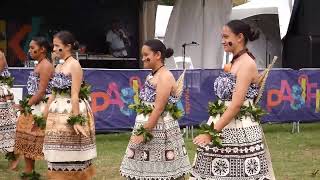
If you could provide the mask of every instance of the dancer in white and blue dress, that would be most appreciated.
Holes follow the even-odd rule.
[[[208,123],[212,129],[214,128],[217,132],[221,132],[222,140],[222,146],[213,145],[211,136],[205,133],[198,136],[194,139],[194,143],[198,145],[193,168],[192,174],[190,179],[205,180],[266,180],[275,179],[273,173],[270,157],[266,145],[263,141],[263,132],[258,120],[248,116],[239,116],[240,107],[250,107],[250,105],[254,105],[253,101],[258,94],[259,87],[257,86],[259,76],[253,55],[247,50],[246,45],[248,41],[252,41],[258,38],[259,32],[251,29],[249,25],[239,20],[233,20],[223,27],[222,38],[222,43],[226,52],[230,52],[234,55],[230,69],[226,69],[227,72],[222,72],[220,76],[214,81],[214,90],[221,104],[224,102],[226,107],[225,111],[215,117],[211,116]]]
[[[121,175],[129,179],[140,180],[169,180],[184,179],[184,175],[188,173],[191,169],[186,149],[176,116],[178,111],[173,111],[175,104],[179,100],[176,96],[179,89],[172,74],[164,65],[164,61],[166,57],[170,57],[173,53],[173,49],[166,49],[165,45],[160,40],[149,40],[144,45],[142,49],[143,60],[145,68],[152,69],[152,73],[148,75],[145,83],[140,92],[140,104],[134,106],[138,112],[132,136],[128,146],[120,168]]]
[[[47,54],[49,54],[51,50],[51,45],[45,37],[38,36],[33,38],[29,45],[29,52],[31,57],[36,60],[37,64],[34,69],[34,70],[30,72],[27,83],[27,93],[29,95],[22,100],[26,103],[21,103],[19,108],[21,112],[18,119],[17,126],[15,146],[14,150],[16,154],[24,156],[25,161],[25,165],[24,172],[22,175],[22,177],[28,176],[28,174],[34,174],[35,164],[35,160],[42,160],[44,156],[43,151],[44,132],[45,126],[45,119],[43,115],[46,105],[46,99],[51,93],[51,89],[50,80],[52,77],[54,72],[54,68],[48,57],[47,59]],[[32,111],[25,111],[28,106]]]
[[[89,104],[90,88],[83,81],[83,71],[78,60],[72,57],[72,50],[77,50],[79,45],[73,34],[67,31],[61,31],[54,35],[53,42],[54,47],[53,50],[59,58],[64,59],[64,62],[56,67],[54,76],[51,81],[53,92],[48,100],[46,113],[47,119],[43,149],[44,156],[47,161],[48,167],[47,179],[51,180],[90,180],[94,178],[95,174],[95,168],[92,161],[97,157],[95,133],[95,126],[93,114]]]
[[[13,93],[11,89],[12,83],[13,83],[13,79],[10,74],[8,70],[6,59],[4,53],[0,51],[0,152],[5,153],[7,158],[9,161],[9,169],[14,170],[17,166],[18,161],[13,153],[15,141],[16,127],[17,115],[13,107],[14,102],[13,101]]]

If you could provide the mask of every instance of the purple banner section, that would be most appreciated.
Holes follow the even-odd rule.
[[[280,123],[297,121],[306,122],[312,122],[320,120],[320,78],[320,71],[304,71],[282,70],[275,70],[270,73],[260,105],[270,113],[263,118],[263,122],[276,122]],[[133,103],[138,97],[139,90],[143,84],[149,71],[143,70],[107,70],[85,69],[85,81],[92,85],[92,99],[91,106],[95,116],[97,131],[117,131],[130,129],[134,124],[136,114],[128,108],[128,105]],[[205,70],[187,70],[185,78],[185,87],[183,95],[180,102],[178,102],[178,107],[184,110],[185,116],[179,122],[181,126],[192,125],[196,125],[207,120],[208,118],[207,108],[208,102],[217,100],[213,90],[213,85],[214,81],[221,71],[217,69]],[[21,87],[26,84],[28,75],[31,69],[10,69],[10,71],[15,78],[15,87]],[[178,70],[172,70],[177,80],[182,71]]]

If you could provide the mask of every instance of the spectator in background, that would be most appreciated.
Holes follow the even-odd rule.
[[[111,54],[115,57],[124,57],[128,56],[128,54],[126,48],[127,47],[131,44],[129,39],[127,35],[123,29],[121,27],[120,21],[118,20],[113,20],[112,22],[112,26],[111,28],[106,35],[106,41],[109,45],[110,50]]]

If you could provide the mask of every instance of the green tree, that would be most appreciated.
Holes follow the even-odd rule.
[[[173,6],[176,0],[159,0],[159,4],[164,5],[168,5]],[[249,0],[232,0],[233,4],[233,6],[241,5],[242,4],[247,2]]]
[[[175,0],[159,0],[159,4],[164,5],[168,5],[173,6],[175,2]]]

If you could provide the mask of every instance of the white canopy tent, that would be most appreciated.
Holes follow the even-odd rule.
[[[286,34],[290,18],[294,0],[252,0],[247,3],[234,7],[231,14],[231,0],[177,0],[176,4],[173,8],[164,6],[159,6],[157,14],[156,31],[156,37],[162,39],[164,29],[166,29],[165,44],[175,50],[175,56],[181,57],[183,55],[182,50],[182,43],[198,42],[201,46],[186,46],[186,58],[191,60],[195,68],[221,68],[226,61],[223,57],[223,52],[220,35],[222,26],[230,19],[243,19],[247,22],[261,29],[261,36],[259,40],[253,42],[248,45],[252,52],[256,55],[258,67],[263,68],[270,62],[274,55],[279,57],[278,61],[275,67],[281,67],[281,55],[282,49],[281,40]],[[177,68],[174,60],[168,60],[166,65],[172,68]],[[167,28],[167,16],[171,13]]]
[[[248,47],[256,57],[258,66],[260,68],[266,67],[270,62],[274,56],[280,57],[274,67],[281,67],[282,65],[281,55],[282,51],[282,46],[281,39],[285,36],[287,31],[292,9],[293,0],[253,0],[249,2],[235,7],[233,7],[231,15],[231,19],[242,19],[248,23],[260,29],[261,35],[259,39],[255,41],[248,44]]]
[[[164,40],[165,35],[167,27],[171,13],[172,12],[173,6],[170,6],[158,5],[157,9],[156,20],[155,34],[155,38],[162,40]]]
[[[237,6],[232,9],[231,19],[244,19],[252,16],[264,14],[277,14],[279,19],[280,29],[281,38],[283,38],[286,34],[288,27],[294,2],[294,0],[252,0],[247,3]]]
[[[232,7],[232,0],[177,0],[175,5],[173,8],[166,32],[164,43],[169,47],[173,48],[175,52],[174,56],[182,56],[182,44],[187,43],[196,42],[200,44],[199,46],[186,46],[186,56],[190,57],[194,68],[221,68],[223,61],[223,50],[221,44],[221,30],[223,26],[229,19]],[[176,68],[175,61],[172,59],[166,63],[169,68]]]

